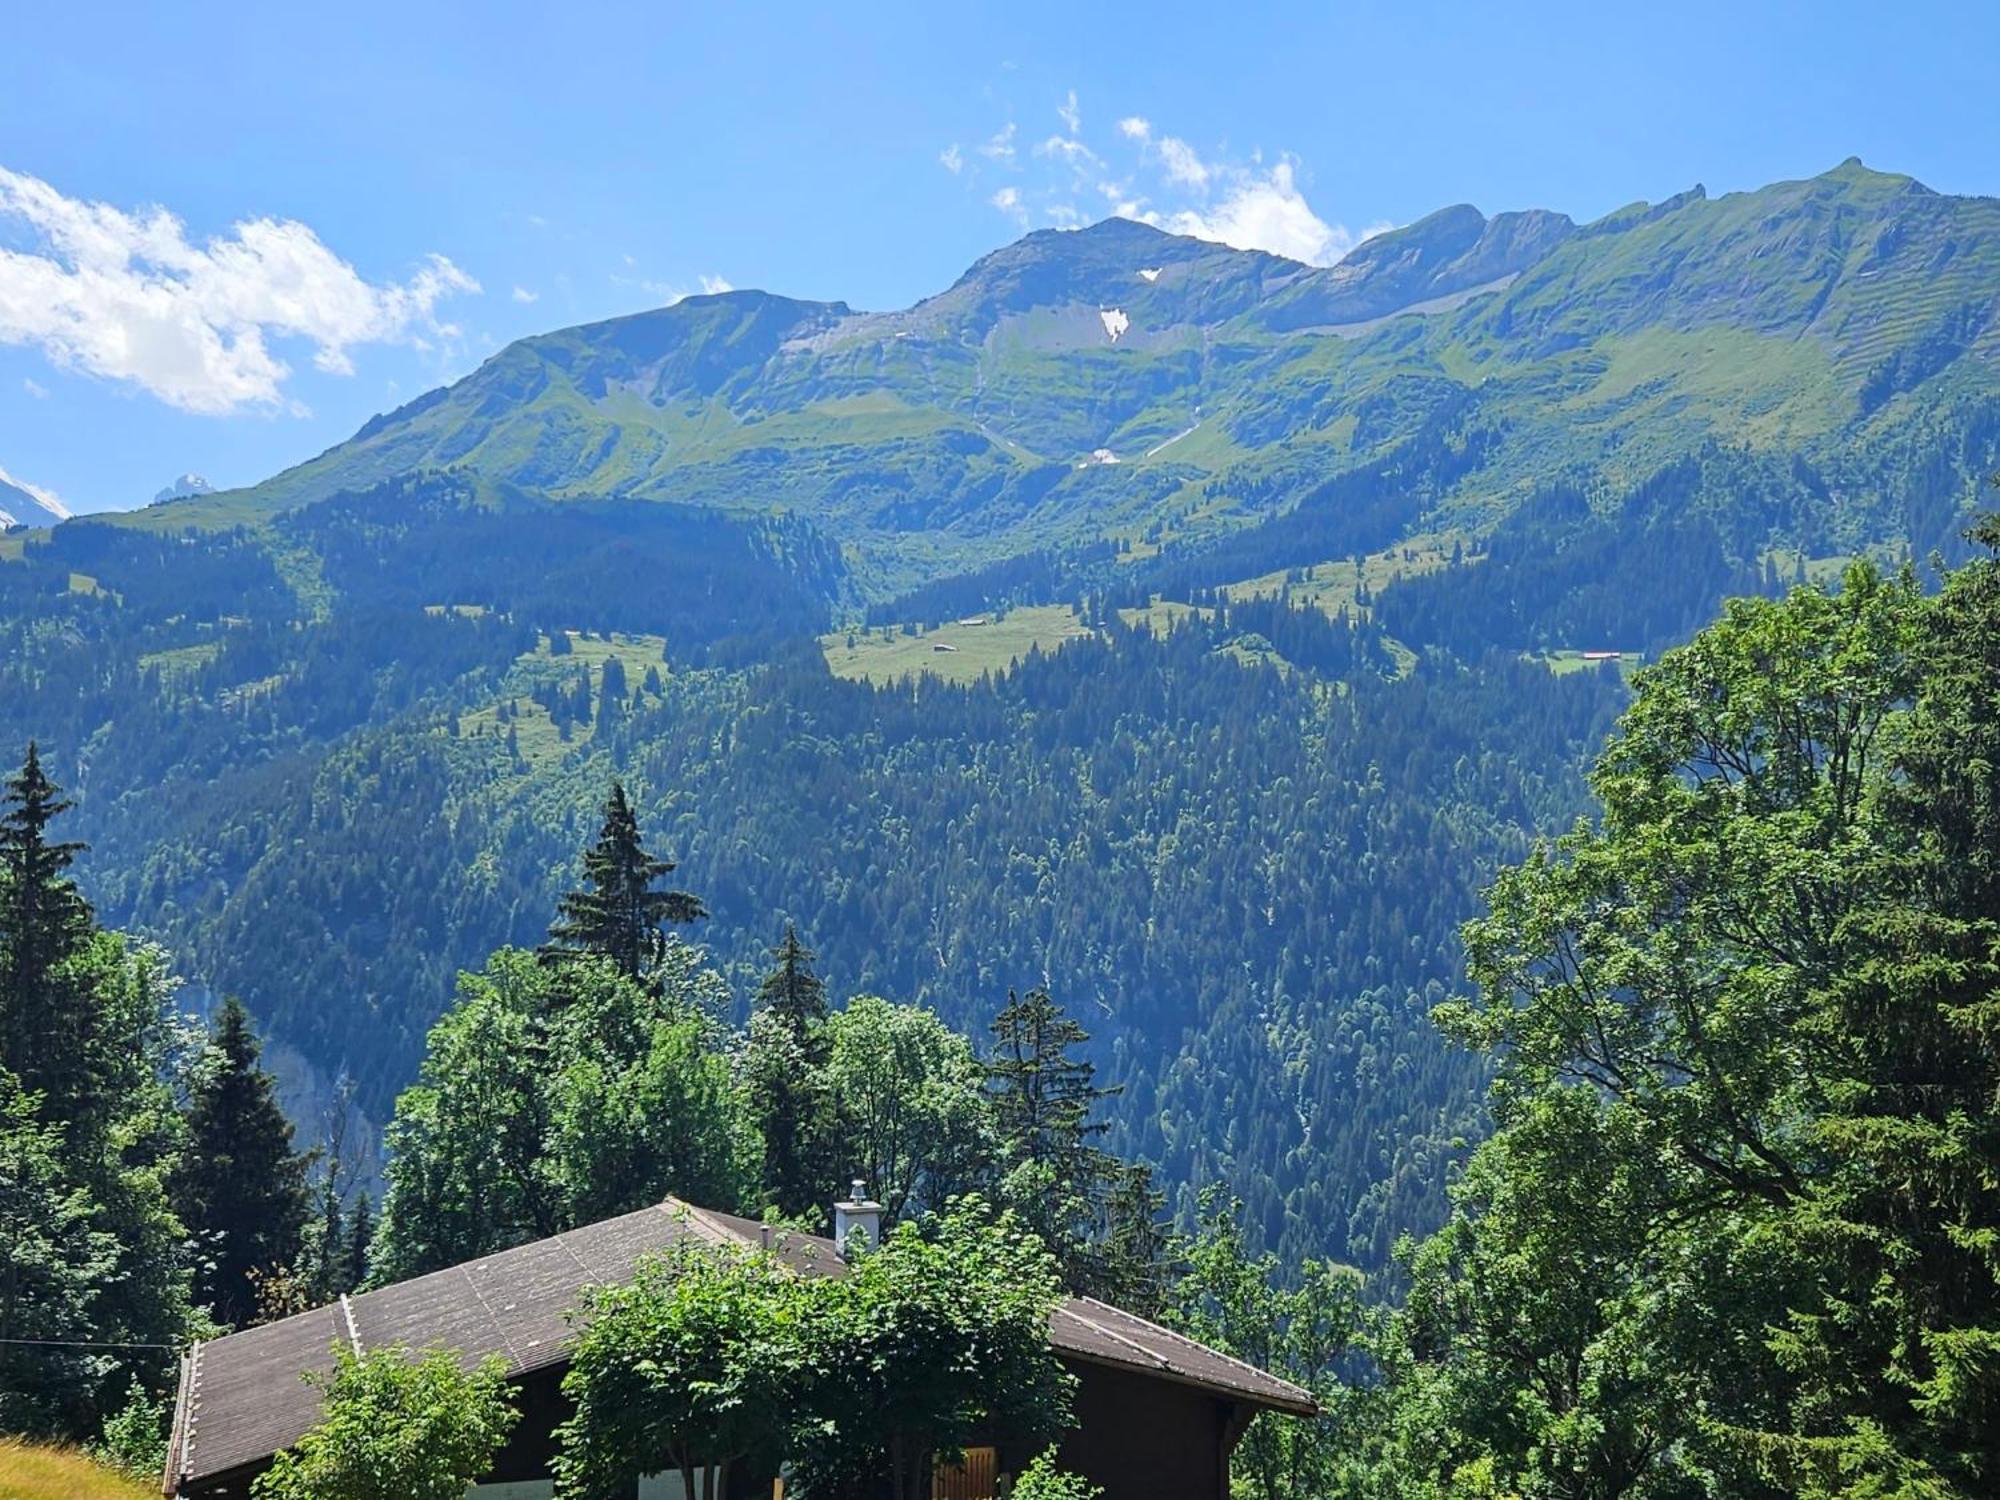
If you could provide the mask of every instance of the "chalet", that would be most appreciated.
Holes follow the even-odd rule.
[[[948,643],[938,642],[932,644],[932,649],[934,653],[955,653],[958,649],[956,646]]]
[[[336,1304],[194,1346],[183,1359],[163,1491],[170,1500],[237,1500],[274,1457],[319,1421],[322,1394],[302,1377],[331,1369],[333,1348],[447,1347],[471,1359],[500,1355],[518,1389],[520,1420],[490,1475],[473,1487],[469,1500],[544,1500],[552,1495],[553,1431],[568,1413],[559,1386],[568,1364],[572,1317],[587,1287],[627,1280],[637,1260],[690,1237],[713,1245],[766,1246],[800,1276],[842,1275],[848,1232],[858,1227],[872,1239],[881,1209],[857,1196],[837,1206],[835,1239],[773,1233],[759,1222],[669,1201],[384,1288],[341,1298]],[[1068,1298],[1052,1313],[1048,1340],[1077,1379],[1074,1428],[1060,1442],[1060,1462],[1103,1488],[1107,1500],[1227,1500],[1231,1449],[1260,1410],[1310,1417],[1318,1408],[1305,1390],[1117,1308],[1089,1298]],[[1000,1495],[1033,1452],[997,1433],[990,1444],[968,1449],[962,1464],[937,1470],[934,1500],[983,1500]],[[782,1481],[739,1474],[719,1500],[756,1500],[782,1493]],[[678,1500],[684,1489],[677,1473],[642,1478],[632,1500]]]

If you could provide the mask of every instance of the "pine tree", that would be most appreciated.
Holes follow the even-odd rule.
[[[175,1209],[208,1258],[197,1280],[197,1294],[225,1323],[242,1324],[256,1315],[257,1299],[251,1273],[297,1268],[308,1209],[307,1158],[293,1150],[293,1130],[276,1101],[273,1077],[258,1063],[261,1049],[245,1009],[233,998],[225,1001],[212,1035],[218,1066],[195,1090],[188,1117],[189,1145],[171,1183]]]
[[[690,923],[707,915],[699,899],[684,891],[654,890],[654,883],[677,868],[672,862],[652,857],[643,847],[637,822],[621,783],[613,781],[598,841],[584,856],[585,888],[571,892],[559,901],[559,920],[549,928],[550,941],[540,951],[546,959],[556,960],[585,953],[609,957],[628,978],[643,979],[658,961],[665,944],[662,928],[669,923]]]
[[[752,1112],[764,1141],[762,1186],[768,1202],[788,1218],[814,1217],[822,1213],[840,1168],[834,1157],[834,1111],[825,1073],[831,1050],[824,986],[811,967],[813,956],[788,922],[782,943],[772,952],[776,964],[762,982],[753,1019],[747,1067]]]
[[[22,769],[7,782],[0,815],[0,1066],[13,1073],[27,1091],[41,1094],[45,1116],[65,1120],[87,1084],[90,1043],[96,1030],[76,1014],[59,967],[81,949],[95,927],[91,908],[65,872],[85,846],[48,838],[49,823],[72,806],[42,770],[37,746],[30,742]]]
[[[760,983],[758,1007],[784,1022],[797,1036],[810,1061],[822,1067],[826,1056],[826,1042],[821,1030],[829,1012],[823,984],[811,967],[815,954],[803,945],[793,924],[787,923],[784,938],[773,952],[775,967]]]
[[[346,1291],[366,1285],[368,1278],[368,1257],[374,1228],[371,1196],[364,1190],[358,1195],[348,1220],[341,1276]]]
[[[1071,1052],[1089,1042],[1088,1033],[1040,987],[1018,997],[1010,991],[1007,1004],[992,1025],[996,1044],[986,1063],[987,1086],[994,1106],[1003,1173],[1001,1193],[1055,1252],[1073,1288],[1104,1290],[1108,1267],[1116,1261],[1118,1278],[1136,1282],[1142,1271],[1129,1258],[1152,1231],[1149,1181],[1141,1187],[1139,1202],[1146,1204],[1142,1225],[1127,1184],[1120,1183],[1124,1165],[1091,1143],[1109,1127],[1095,1116],[1098,1104],[1121,1090],[1095,1086],[1093,1063]],[[1114,1225],[1121,1243],[1114,1254],[1108,1242]]]
[[[1088,1142],[1108,1129],[1108,1123],[1092,1119],[1098,1102],[1121,1092],[1117,1087],[1102,1089],[1094,1086],[1094,1065],[1085,1058],[1070,1056],[1070,1049],[1088,1043],[1088,1033],[1054,1001],[1046,989],[1036,987],[1020,998],[1010,990],[1007,1004],[991,1026],[997,1043],[988,1061],[987,1070],[1003,1147],[1013,1160],[1069,1172],[1079,1164]]]

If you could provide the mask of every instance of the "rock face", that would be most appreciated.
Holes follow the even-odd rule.
[[[54,525],[69,518],[70,512],[52,495],[9,475],[4,469],[0,469],[0,529],[14,526],[45,527]]]
[[[170,484],[156,493],[152,500],[156,503],[210,493],[214,487],[202,476],[191,472],[182,474]]]

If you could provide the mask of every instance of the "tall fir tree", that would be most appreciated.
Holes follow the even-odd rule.
[[[838,1176],[835,1110],[825,1072],[831,1051],[824,986],[812,968],[813,955],[788,922],[782,943],[773,951],[774,966],[762,981],[752,1022],[746,1069],[751,1111],[764,1141],[762,1187],[767,1203],[787,1218],[815,1220],[823,1215]]]
[[[1096,1086],[1094,1063],[1076,1053],[1088,1043],[1088,1033],[1039,986],[1020,996],[1013,993],[991,1027],[996,1041],[984,1067],[999,1139],[1002,1196],[1050,1246],[1073,1290],[1142,1294],[1153,1267],[1134,1258],[1158,1255],[1163,1242],[1153,1218],[1158,1203],[1147,1176],[1127,1176],[1133,1170],[1093,1144],[1109,1125],[1097,1117],[1098,1105],[1121,1090]]]
[[[203,1265],[197,1276],[197,1295],[221,1320],[238,1326],[254,1319],[259,1307],[253,1274],[297,1270],[309,1205],[306,1156],[293,1150],[293,1128],[277,1103],[273,1078],[259,1063],[261,1049],[243,1005],[232,997],[225,1001],[211,1036],[217,1064],[194,1092],[188,1117],[189,1143],[171,1181],[174,1206],[202,1252]]]
[[[664,926],[696,922],[707,914],[699,899],[684,891],[655,889],[655,883],[675,871],[675,863],[652,856],[645,850],[635,815],[621,782],[614,781],[606,805],[598,841],[584,855],[585,886],[562,897],[542,955],[552,961],[587,953],[607,957],[628,977],[643,980],[658,962],[665,945]]]
[[[1010,990],[1007,1004],[992,1024],[995,1043],[986,1066],[1003,1148],[1013,1160],[1071,1173],[1083,1165],[1089,1142],[1108,1128],[1108,1123],[1094,1118],[1098,1103],[1121,1090],[1094,1086],[1095,1064],[1071,1052],[1089,1042],[1088,1033],[1039,986],[1020,997]]]
[[[89,1085],[90,1054],[96,1028],[75,1013],[76,1002],[60,973],[63,962],[78,953],[95,929],[91,908],[66,872],[85,845],[50,839],[49,824],[72,805],[42,769],[37,745],[30,741],[21,770],[7,782],[0,813],[0,1066],[13,1073],[27,1091],[40,1094],[46,1116],[66,1120]]]
[[[369,1273],[368,1261],[374,1227],[372,1199],[366,1190],[358,1194],[348,1219],[341,1270],[342,1290],[350,1291],[366,1285]]]

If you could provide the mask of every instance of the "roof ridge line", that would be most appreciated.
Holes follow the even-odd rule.
[[[669,1204],[676,1216],[685,1216],[690,1223],[699,1224],[710,1243],[719,1246],[726,1244],[740,1246],[749,1242],[715,1218],[710,1212],[694,1204],[670,1196],[655,1206],[662,1211],[669,1211]]]
[[[1160,1356],[1135,1340],[1078,1311],[1071,1304],[1088,1302],[1093,1299],[1071,1297],[1058,1306],[1058,1310],[1074,1318],[1107,1337],[1134,1350],[1161,1369],[1171,1371],[1173,1367]]]
[[[1104,1307],[1141,1323],[1163,1335],[1178,1345],[1183,1345],[1218,1359],[1261,1378],[1286,1387],[1312,1399],[1309,1390],[1270,1371],[1148,1319],[1090,1297],[1079,1297],[1074,1300]]]
[[[343,1291],[338,1296],[338,1301],[346,1327],[350,1344],[357,1359],[364,1357],[365,1353],[354,1316],[348,1293]]]

